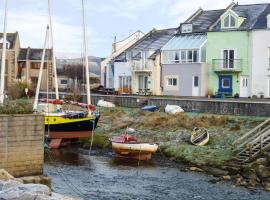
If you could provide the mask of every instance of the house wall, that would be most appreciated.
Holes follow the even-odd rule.
[[[270,97],[270,85],[269,81],[270,75],[269,62],[270,62],[268,53],[268,48],[270,48],[270,30],[256,30],[252,31],[252,78],[251,80],[252,84],[251,91],[251,95],[255,95],[260,96],[260,93],[263,93],[265,97]]]
[[[187,64],[168,64],[162,65],[162,77],[163,95],[178,96],[192,96],[193,76],[198,76],[199,78],[199,86],[200,96],[205,96],[206,94],[207,82],[207,78],[206,74],[207,70],[207,66],[206,64],[194,63],[189,63]],[[166,77],[169,76],[177,76],[178,78],[178,85],[177,89],[174,90],[170,90],[166,85]]]
[[[233,79],[233,95],[240,92],[240,75],[251,76],[251,69],[250,64],[251,55],[250,32],[244,31],[231,31],[229,32],[208,32],[208,38],[206,50],[207,54],[207,63],[209,66],[209,90],[212,90],[214,93],[218,91],[219,85],[218,75],[232,75]],[[242,68],[242,72],[238,73],[228,73],[230,72],[218,73],[214,72],[212,63],[212,59],[222,59],[222,49],[236,49],[236,59],[243,59]]]
[[[128,62],[115,62],[114,65],[114,78],[113,76],[114,83],[114,87],[117,92],[119,88],[119,76],[132,76],[131,67]]]
[[[153,88],[153,94],[156,95],[161,95],[161,56],[162,55],[158,54],[155,59],[154,64],[153,70],[152,73],[153,81],[152,79],[153,84],[152,82]]]

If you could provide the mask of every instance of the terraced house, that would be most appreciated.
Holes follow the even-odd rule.
[[[210,27],[207,38],[207,61],[209,65],[209,89],[211,90],[219,96],[231,96],[250,97],[254,95],[259,96],[270,96],[270,88],[269,53],[270,41],[269,22],[270,4],[261,4],[239,5],[233,3],[229,6],[215,23]]]
[[[24,48],[20,48],[20,41],[18,32],[13,33],[7,33],[7,39],[6,44],[7,50],[6,63],[5,86],[5,90],[8,91],[8,90],[16,80],[20,80],[29,81],[36,85],[37,82],[39,69],[41,62],[42,53],[42,49]],[[42,90],[46,90],[47,86],[47,66],[50,73],[51,71],[51,50],[47,50],[42,81],[41,88]],[[0,33],[0,53],[2,53],[3,41],[3,35],[4,34]],[[52,86],[52,78],[49,78],[49,83],[50,89]]]
[[[176,35],[162,48],[162,80],[163,82],[162,87],[164,95],[189,96],[206,96],[208,89],[208,66],[206,62],[206,56],[207,32],[210,26],[220,17],[224,10],[211,10],[205,11],[199,8],[191,17],[181,24]]]
[[[175,33],[175,29],[171,29],[159,30],[153,29],[143,37],[121,54],[114,59],[114,86],[116,90],[120,93],[126,93],[126,88],[130,88],[129,93],[138,94],[149,94],[160,95],[161,91],[160,56],[161,58],[160,52],[161,48],[172,38]]]

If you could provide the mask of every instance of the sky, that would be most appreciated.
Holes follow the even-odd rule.
[[[224,8],[230,4],[233,0],[85,0],[86,17],[87,25],[89,54],[94,56],[105,57],[111,53],[114,36],[116,36],[118,42],[138,30],[146,33],[154,28],[159,29],[179,27],[177,26],[199,8],[206,10],[213,9],[220,9]],[[44,43],[46,27],[48,23],[48,5],[47,0],[8,0],[8,8],[7,31],[12,32],[18,31],[22,47],[42,48]],[[81,55],[83,38],[82,35],[82,15],[81,0],[51,0],[52,24],[55,43],[55,50],[60,57],[64,55],[70,56]],[[0,32],[3,32],[4,10],[4,4],[5,0],[0,0]],[[239,4],[264,3],[270,3],[270,0],[238,0]]]

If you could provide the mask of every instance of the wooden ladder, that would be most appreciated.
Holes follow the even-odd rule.
[[[232,150],[234,158],[235,156],[235,161],[240,164],[242,163],[246,163],[256,158],[263,152],[269,149],[270,147],[270,118],[265,121],[244,135],[233,143],[233,148]]]

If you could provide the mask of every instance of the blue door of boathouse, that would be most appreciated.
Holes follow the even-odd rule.
[[[232,75],[220,75],[219,78],[219,88],[218,93],[223,96],[226,95],[232,96]]]

